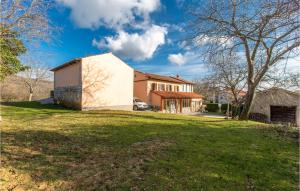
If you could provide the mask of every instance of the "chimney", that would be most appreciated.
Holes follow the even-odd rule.
[[[177,78],[181,77],[177,74],[176,77]]]

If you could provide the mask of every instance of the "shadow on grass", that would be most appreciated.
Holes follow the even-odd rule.
[[[101,128],[96,124],[77,124],[83,128],[63,132],[36,130],[2,131],[2,160],[4,169],[16,169],[29,175],[33,184],[31,189],[37,189],[42,183],[47,189],[74,190],[140,190],[144,189],[153,190],[198,190],[202,188],[206,190],[292,190],[297,188],[297,145],[275,137],[269,132],[251,128],[224,129],[220,128],[188,128],[183,124],[171,124],[167,125],[158,121],[151,124],[145,124],[141,122],[129,123],[125,125],[106,125]],[[11,181],[11,184],[18,184],[18,182]],[[10,177],[18,176],[12,173]],[[71,126],[64,129],[72,129]]]
[[[66,110],[70,110],[60,105],[54,104],[41,104],[38,102],[34,101],[28,102],[30,101],[20,101],[18,102],[1,102],[1,105],[10,106],[12,106],[22,108],[41,109],[55,109]]]
[[[180,121],[192,122],[190,121],[197,119],[197,117],[200,119],[196,122],[204,122],[202,123],[210,122],[214,123],[215,122],[219,123],[232,121],[233,120],[220,119],[206,118],[206,120],[202,119],[206,117],[198,116],[189,116],[184,115],[168,114],[159,113],[151,112],[152,113],[147,112],[143,113],[144,112],[139,113],[127,111],[129,112],[125,113],[123,112],[125,111],[102,110],[98,111],[86,111],[86,114],[91,115],[97,115],[97,117],[110,117],[129,118],[127,119],[134,118],[144,119],[153,120],[151,119],[160,120]],[[187,117],[192,117],[190,118]]]

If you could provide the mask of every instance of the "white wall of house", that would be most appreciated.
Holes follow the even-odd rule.
[[[99,108],[108,109],[122,109],[131,110],[133,103],[133,84],[134,70],[129,66],[117,57],[110,53],[105,54],[93,56],[82,58],[82,109],[95,109]]]

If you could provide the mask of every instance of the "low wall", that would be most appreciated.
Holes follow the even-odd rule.
[[[76,109],[81,109],[81,102],[82,88],[79,86],[71,86],[67,87],[58,87],[54,89],[54,97],[55,101],[67,107],[73,108]]]

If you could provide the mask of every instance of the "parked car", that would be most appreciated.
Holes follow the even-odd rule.
[[[149,108],[148,104],[147,104],[140,99],[138,98],[134,98],[133,101],[133,110],[137,111],[138,110],[144,110]]]

